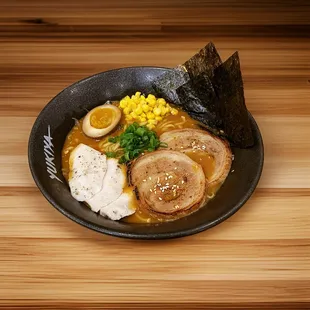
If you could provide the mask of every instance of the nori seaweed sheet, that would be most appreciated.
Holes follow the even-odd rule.
[[[180,105],[180,102],[178,97],[176,93],[176,89],[187,82],[190,78],[188,74],[185,69],[181,66],[178,66],[178,67],[163,74],[158,77],[152,82],[152,86],[155,92],[166,100],[166,101],[171,102],[175,104]]]
[[[254,143],[252,131],[248,113],[245,103],[242,77],[238,52],[235,53],[223,63],[220,58],[213,43],[211,42],[182,65],[163,74],[153,81],[152,86],[156,93],[167,101],[178,105],[186,111],[192,118],[197,120],[210,131],[219,136],[224,137],[230,141],[236,147],[244,148],[252,146]]]
[[[203,73],[181,86],[176,90],[176,92],[180,100],[183,109],[188,112],[191,117],[201,122],[217,133],[219,133],[218,129],[219,130],[222,126],[222,122],[219,116],[219,109],[218,102],[215,91],[211,82],[207,74]]]
[[[232,56],[225,61],[222,65],[215,69],[212,82],[218,98],[220,107],[220,117],[223,121],[223,130],[233,144],[238,147],[242,148],[251,147],[254,143],[252,131],[248,113],[245,103],[243,83],[238,52],[235,52]]]
[[[207,74],[208,75],[210,79],[212,79],[214,75],[214,71],[217,67],[221,65],[222,63],[221,59],[213,43],[211,42],[210,42],[203,48],[197,53],[183,64],[185,67],[191,79],[193,79],[203,73]]]

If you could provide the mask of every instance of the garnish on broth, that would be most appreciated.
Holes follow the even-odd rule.
[[[167,145],[165,143],[161,143],[154,131],[150,130],[145,126],[139,126],[139,124],[135,122],[127,127],[127,129],[119,136],[111,137],[107,140],[112,143],[119,143],[120,149],[116,151],[112,152],[106,152],[107,157],[113,157],[119,158],[119,163],[123,164],[128,162],[136,158],[144,152],[151,152],[155,151],[159,146],[164,147]]]
[[[83,121],[83,132],[88,136],[94,138],[98,138],[106,135],[114,129],[119,122],[121,118],[121,112],[119,108],[113,105],[107,104],[96,107],[89,112],[88,112]]]
[[[83,201],[92,211],[112,220],[121,220],[134,223],[155,223],[175,220],[193,213],[212,199],[227,177],[231,168],[233,155],[229,144],[242,148],[249,147],[254,143],[243,93],[243,85],[238,52],[223,63],[213,43],[210,43],[183,64],[157,77],[151,84],[157,97],[151,93],[145,94],[139,91],[124,97],[119,101],[110,102],[92,109],[84,118],[78,120],[66,138],[62,153],[63,173],[68,182],[73,197],[79,201]]]
[[[162,98],[156,98],[154,95],[150,94],[146,97],[140,92],[136,92],[135,95],[129,96],[124,97],[120,102],[120,108],[123,109],[123,112],[127,121],[133,121],[138,123],[141,125],[146,125],[150,129],[154,129],[157,124],[166,116],[170,114],[174,115],[178,114],[178,110],[172,107]]]

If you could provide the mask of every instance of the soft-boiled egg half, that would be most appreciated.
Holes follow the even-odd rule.
[[[98,138],[103,136],[107,134],[112,131],[119,122],[121,118],[121,110],[117,107],[113,105],[109,104],[105,104],[95,108],[88,112],[83,121],[82,128],[84,133],[88,136],[94,138]]]

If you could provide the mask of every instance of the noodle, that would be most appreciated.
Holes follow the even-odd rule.
[[[75,148],[74,146],[70,146],[68,147],[64,150],[64,154],[67,154]]]
[[[170,120],[165,120],[160,123],[157,128],[162,131],[166,131],[170,129],[180,129],[184,127],[182,126],[186,123],[186,119],[185,116],[181,116],[182,121],[178,122],[168,121]]]
[[[109,142],[108,139],[103,139],[105,140],[100,141],[98,146],[99,146],[100,151],[105,152],[115,152],[120,150],[120,144],[118,142],[116,143]]]
[[[207,198],[211,199],[214,198],[215,194],[214,191],[212,194],[208,194],[207,197]]]
[[[75,122],[75,127],[72,129],[74,130],[78,129],[80,127],[80,123],[78,119],[74,118],[72,118]]]

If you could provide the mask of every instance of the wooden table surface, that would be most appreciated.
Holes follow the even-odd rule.
[[[41,309],[122,309],[127,308],[186,309],[237,309],[305,309],[310,307],[310,31],[310,1],[249,1],[245,0],[205,1],[201,0],[89,1],[74,0],[24,1],[0,0],[0,168],[0,309],[30,308]],[[125,240],[98,234],[74,223],[59,213],[45,200],[36,187],[29,172],[27,160],[27,141],[32,124],[40,111],[51,98],[71,83],[95,73],[118,67],[138,65],[174,66],[186,60],[209,41],[213,41],[224,60],[237,49],[240,53],[247,105],[260,126],[265,143],[265,162],[263,174],[255,194],[237,214],[215,228],[196,235],[180,239],[153,242]]]

